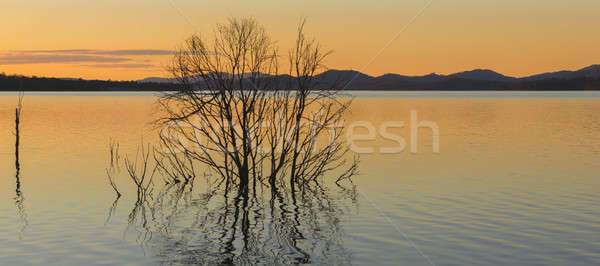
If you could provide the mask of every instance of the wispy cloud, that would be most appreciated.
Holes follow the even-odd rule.
[[[114,63],[121,62],[129,61],[133,60],[129,58],[117,57],[100,56],[90,55],[68,55],[46,54],[35,55],[29,54],[11,54],[7,55],[0,55],[0,65],[30,64],[58,63],[70,63],[91,62],[102,63],[100,62],[110,63]]]
[[[176,52],[170,50],[148,49],[107,50],[87,49],[66,49],[64,50],[17,50],[0,52],[0,65],[33,64],[64,63],[114,63],[101,66],[98,64],[94,64],[93,67],[101,67],[108,68],[112,67],[125,68],[133,68],[154,67],[153,65],[139,63],[150,61],[146,59],[143,60],[131,58],[138,56],[152,56],[171,55]],[[129,62],[134,61],[136,63],[124,64],[114,64],[116,63]]]
[[[147,64],[129,63],[125,63],[121,64],[90,64],[82,65],[83,67],[100,68],[156,68],[156,66],[151,64]]]
[[[84,49],[67,49],[65,50],[22,50],[12,51],[12,52],[24,54],[77,54],[100,55],[125,56],[141,56],[166,55],[171,55],[176,52],[171,50],[149,49],[136,49],[114,50],[106,50]]]
[[[135,56],[150,55],[148,56],[157,55],[172,55],[176,52],[175,51],[167,50],[152,50],[154,49],[143,50],[137,49],[139,50],[118,50],[100,51],[99,50],[97,54],[106,55],[127,56]]]

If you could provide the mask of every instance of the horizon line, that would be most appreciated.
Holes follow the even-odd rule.
[[[507,75],[489,68],[477,68],[456,72],[444,74],[443,73],[431,72],[429,74],[415,75],[408,75],[390,72],[379,75],[370,75],[351,68],[349,69],[337,69],[333,68],[324,70],[315,75],[320,75],[330,71],[351,72],[358,73],[373,78],[379,78],[388,75],[395,75],[412,78],[419,77],[424,77],[433,75],[445,77],[460,74],[478,71],[490,71],[508,78],[522,79],[539,75],[563,72],[575,72],[590,68],[598,67],[600,70],[600,63],[598,64],[593,64],[575,69],[563,69],[521,76],[513,76]],[[18,73],[10,73],[0,72],[1,75],[10,76],[17,76],[35,78],[33,77],[42,78],[69,79],[96,80],[109,81],[141,81],[154,78],[161,79],[176,79],[173,77],[148,76],[138,79],[123,79],[119,80],[105,79],[100,79],[77,77],[72,77],[68,76],[64,77],[30,75]],[[279,73],[275,76],[289,75],[289,73]]]

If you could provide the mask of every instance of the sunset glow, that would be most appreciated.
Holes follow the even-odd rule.
[[[36,0],[26,1],[6,0],[1,10],[0,73],[74,78],[126,80],[155,76],[164,77],[169,76],[165,69],[170,57],[168,52],[175,49],[187,37],[194,33],[209,33],[215,23],[224,21],[228,17],[252,16],[265,25],[284,52],[288,49],[294,38],[295,29],[300,19],[307,18],[307,32],[334,52],[328,60],[329,68],[359,70],[370,75],[393,73],[409,75],[421,75],[433,72],[444,74],[479,68],[491,69],[507,75],[520,76],[565,69],[574,70],[600,62],[600,35],[597,28],[600,23],[600,2],[594,0],[550,1],[477,1],[473,0],[451,1],[434,1],[410,24],[411,20],[428,4],[429,0],[380,1],[375,4],[370,1],[257,1],[253,2],[176,0],[88,1],[65,0],[49,1]]]

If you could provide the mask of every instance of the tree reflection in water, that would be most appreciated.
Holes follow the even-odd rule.
[[[322,264],[349,264],[350,252],[343,247],[342,236],[341,219],[344,213],[351,211],[356,194],[353,186],[346,188],[337,186],[333,189],[327,189],[322,186],[315,186],[311,189],[305,189],[294,202],[288,192],[266,189],[259,189],[257,193],[239,194],[239,190],[213,186],[202,193],[190,183],[168,184],[150,200],[137,201],[129,217],[129,222],[139,230],[138,239],[164,264],[208,264],[212,265],[229,264],[303,264],[307,263]]]

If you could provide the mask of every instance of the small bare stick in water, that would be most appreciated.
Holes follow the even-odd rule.
[[[119,171],[120,167],[119,166],[120,155],[119,154],[119,143],[115,141],[111,140],[109,145],[110,153],[110,166],[106,169],[107,177],[109,181],[109,183],[117,195],[117,199],[121,197],[121,195],[122,195],[118,189],[114,180],[113,174]]]
[[[20,165],[19,160],[19,156],[20,134],[20,118],[21,114],[23,97],[23,93],[21,91],[18,96],[18,102],[17,106],[15,110],[15,138],[16,136],[15,145],[15,162],[17,182],[17,193],[19,193],[19,183],[20,185],[19,179]]]
[[[137,188],[137,194],[138,200],[145,200],[146,195],[150,188],[153,183],[152,180],[154,175],[157,170],[156,165],[153,169],[148,179],[148,170],[151,166],[148,165],[150,156],[152,150],[150,146],[144,147],[143,140],[140,150],[139,148],[137,152],[134,160],[130,160],[128,155],[124,156],[124,161],[127,172],[133,182]]]
[[[110,170],[108,169],[106,170],[108,179],[111,186],[117,195],[117,198],[120,198],[122,195],[118,189],[114,181]]]
[[[18,97],[18,102],[17,106],[15,110],[15,152],[16,184],[16,192],[15,203],[17,207],[20,216],[24,224],[21,232],[23,232],[28,225],[27,216],[25,212],[24,201],[25,199],[21,190],[20,169],[19,149],[20,143],[20,120],[22,108],[23,96],[24,96],[23,92],[19,92]]]

